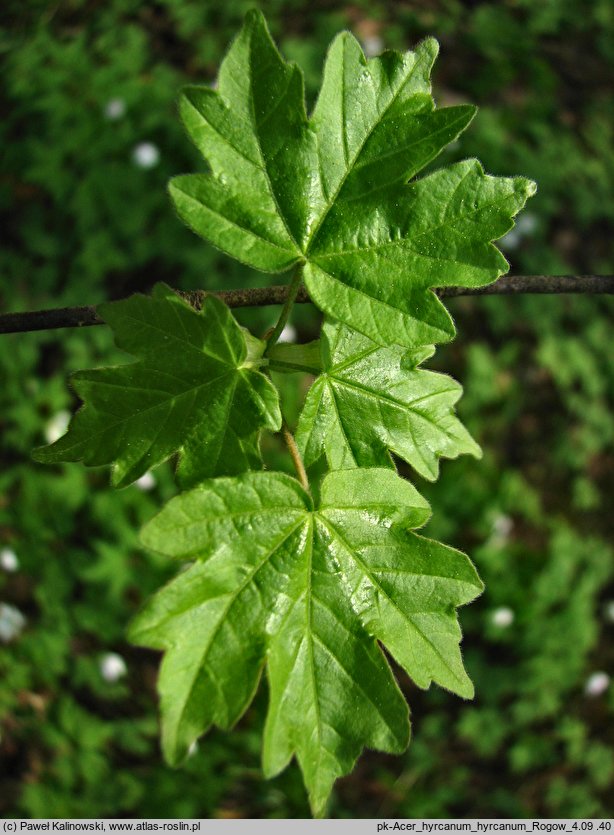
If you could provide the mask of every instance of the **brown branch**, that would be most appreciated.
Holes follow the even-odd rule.
[[[506,276],[488,286],[478,288],[446,287],[436,291],[439,297],[444,298],[469,295],[555,294],[579,293],[584,294],[614,294],[614,275],[551,276],[532,275],[528,276]],[[97,312],[96,305],[17,313],[0,314],[0,334],[97,325],[104,324]],[[210,293],[203,290],[177,292],[198,310],[207,294],[212,294],[221,299],[231,308],[284,304],[287,299],[289,285],[275,285],[270,287],[240,289]],[[306,303],[311,300],[303,286],[296,297],[296,303]]]
[[[501,278],[492,284],[484,287],[476,288],[449,287],[437,290],[437,295],[442,298],[471,295],[500,295],[533,294],[614,294],[614,275],[588,275],[568,276],[530,275],[524,276],[510,275]]]

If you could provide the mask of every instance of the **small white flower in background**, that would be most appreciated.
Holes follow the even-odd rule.
[[[107,683],[114,683],[127,674],[127,667],[123,657],[116,653],[107,653],[101,657],[99,666],[102,677]]]
[[[584,691],[587,696],[595,697],[603,694],[608,688],[610,684],[610,676],[601,670],[590,675],[586,681]]]
[[[160,159],[160,152],[157,146],[150,142],[143,142],[134,147],[133,154],[133,161],[139,168],[148,169],[155,167],[158,163]]]
[[[120,119],[125,115],[126,109],[126,104],[124,100],[120,98],[114,98],[108,101],[104,109],[104,115],[108,120],[113,121]]]
[[[506,235],[501,238],[498,244],[502,249],[511,251],[517,248],[524,238],[531,235],[536,229],[538,224],[536,215],[530,212],[526,212],[519,217],[516,222],[514,228],[509,231]]]
[[[0,567],[5,571],[11,573],[17,571],[20,566],[19,560],[15,552],[9,548],[5,548],[0,551]]]
[[[197,753],[199,749],[198,740],[193,740],[188,749],[188,757],[192,757],[193,756]]]
[[[514,524],[512,518],[504,514],[497,514],[494,518],[492,524],[491,537],[490,544],[502,546],[508,542],[513,529]]]
[[[497,244],[502,250],[512,251],[518,248],[522,238],[517,229],[513,228],[498,241]]]
[[[155,478],[151,472],[146,472],[145,474],[135,481],[135,485],[142,491],[148,491],[154,488],[157,482]]]
[[[51,444],[58,440],[67,430],[70,420],[71,414],[66,410],[60,410],[48,421],[43,432],[48,443]]]
[[[296,341],[297,333],[295,328],[291,324],[286,324],[283,329],[280,335],[279,342],[292,343]]]
[[[502,629],[508,628],[514,622],[515,616],[514,612],[510,607],[502,606],[495,609],[491,614],[491,622],[493,625]]]
[[[362,39],[362,43],[364,52],[367,57],[379,56],[384,49],[384,43],[380,36],[376,35],[367,35]]]
[[[522,237],[532,234],[537,229],[537,216],[530,212],[526,212],[519,216],[514,227]]]
[[[614,623],[614,600],[611,600],[605,603],[604,610],[604,614],[606,621],[611,622],[609,623]]]
[[[10,604],[0,603],[0,641],[7,643],[19,636],[26,624],[26,619],[20,610]]]

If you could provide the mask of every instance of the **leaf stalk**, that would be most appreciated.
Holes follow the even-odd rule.
[[[303,273],[303,264],[299,264],[295,269],[290,283],[288,289],[288,294],[277,322],[267,339],[267,347],[264,353],[266,357],[269,352],[277,342],[283,330],[287,323],[293,306],[295,302],[302,283]]]
[[[310,494],[309,480],[306,471],[303,460],[293,435],[284,417],[282,421],[281,433],[291,457],[300,482],[305,491]]]

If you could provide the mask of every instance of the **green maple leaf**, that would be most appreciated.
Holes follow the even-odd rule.
[[[73,387],[85,404],[74,417],[66,434],[53,444],[33,451],[35,460],[46,463],[82,460],[89,465],[113,464],[112,483],[124,487],[176,452],[181,452],[177,473],[181,486],[191,486],[205,477],[240,472],[260,463],[258,437],[260,428],[279,429],[281,422],[278,393],[271,381],[256,369],[265,344],[245,334],[223,302],[208,296],[199,313],[167,287],[158,283],[151,298],[140,295],[98,306],[101,317],[113,328],[117,346],[139,358],[138,362],[117,367],[79,372],[73,376]]]
[[[239,260],[266,272],[281,272],[295,265],[304,265],[304,279],[312,299],[324,311],[377,341],[410,346],[451,340],[455,328],[445,308],[429,288],[451,285],[474,287],[489,284],[508,269],[507,261],[492,243],[513,226],[512,219],[535,189],[535,184],[521,177],[511,179],[486,176],[477,160],[464,161],[409,182],[469,125],[476,108],[466,105],[435,109],[428,78],[439,47],[432,38],[421,43],[413,53],[385,52],[382,57],[366,60],[356,40],[345,31],[330,46],[319,97],[310,119],[305,112],[302,71],[282,59],[270,38],[262,15],[252,11],[221,66],[217,91],[203,87],[188,87],[181,98],[181,115],[192,139],[210,165],[210,173],[185,175],[171,180],[170,192],[178,213],[193,230]]]
[[[323,481],[317,509],[297,481],[283,474],[263,472],[210,480],[172,500],[144,529],[141,540],[148,547],[176,558],[195,561],[148,603],[132,625],[130,636],[135,643],[166,650],[159,678],[165,756],[174,765],[185,756],[191,743],[211,725],[230,728],[249,705],[265,663],[270,691],[270,706],[264,734],[263,764],[267,776],[278,774],[295,754],[303,772],[315,813],[321,813],[335,778],[350,771],[363,746],[394,752],[402,751],[409,739],[408,710],[377,641],[381,642],[420,688],[427,688],[432,681],[466,698],[474,693],[459,652],[460,631],[454,609],[478,596],[483,587],[469,559],[458,551],[411,532],[428,519],[428,504],[409,483],[387,469],[357,469],[329,473]]]
[[[296,439],[308,467],[324,452],[331,468],[393,466],[389,449],[409,463],[424,477],[433,480],[437,478],[440,457],[454,458],[464,452],[479,456],[480,449],[454,414],[453,406],[461,396],[462,387],[448,376],[417,368],[418,364],[431,355],[432,349],[427,347],[411,352],[398,346],[383,347],[344,325],[327,321],[322,328],[321,348],[323,372],[312,385],[300,417]]]

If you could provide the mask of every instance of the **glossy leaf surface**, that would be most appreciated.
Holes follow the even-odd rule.
[[[440,457],[453,458],[463,453],[480,456],[480,449],[455,415],[453,407],[462,394],[462,387],[448,376],[416,367],[433,352],[429,347],[412,352],[397,346],[383,347],[344,325],[327,320],[322,328],[321,347],[323,372],[316,380],[309,391],[299,422],[297,440],[306,464],[310,465],[324,452],[331,468],[393,466],[389,450],[412,465],[423,477],[433,480],[437,477]]]
[[[52,445],[35,450],[35,459],[47,463],[82,460],[89,465],[113,464],[112,484],[124,487],[173,454],[181,452],[177,473],[181,486],[190,486],[206,477],[240,472],[260,463],[258,436],[260,428],[279,429],[281,419],[277,389],[256,369],[265,344],[250,336],[250,356],[244,333],[222,301],[209,296],[198,313],[169,288],[158,283],[151,297],[135,295],[125,300],[99,306],[99,313],[113,329],[118,347],[139,358],[137,362],[117,367],[79,372],[73,377],[73,388],[85,403],[73,419],[67,433]]]
[[[195,86],[184,91],[181,114],[191,138],[209,163],[210,173],[179,176],[171,182],[170,191],[179,215],[199,234],[240,261],[267,272],[281,272],[298,263],[305,264],[304,279],[312,299],[322,310],[382,344],[397,343],[408,346],[446,341],[455,334],[449,314],[429,288],[448,285],[479,286],[491,282],[507,270],[508,264],[492,243],[514,225],[512,219],[536,188],[525,178],[489,178],[475,159],[459,163],[407,184],[469,125],[476,108],[466,105],[436,109],[430,94],[430,72],[439,47],[431,38],[404,55],[392,51],[367,61],[354,37],[346,32],[337,37],[329,50],[320,94],[310,119],[305,112],[302,72],[279,55],[258,12],[251,12],[220,69],[218,90]]]
[[[295,754],[303,772],[315,813],[321,813],[334,780],[351,769],[363,746],[397,753],[406,746],[409,736],[408,710],[377,641],[381,641],[419,686],[425,688],[433,681],[467,698],[473,691],[459,654],[460,631],[454,609],[479,595],[482,586],[471,563],[462,553],[410,532],[427,521],[428,505],[410,484],[385,468],[331,472],[323,481],[318,508],[295,480],[280,473],[248,473],[234,478],[210,480],[172,500],[145,528],[141,540],[151,549],[194,563],[161,591],[145,607],[132,626],[131,639],[140,644],[166,650],[159,681],[163,719],[163,746],[170,763],[181,761],[192,742],[212,724],[229,729],[249,705],[265,663],[270,689],[270,708],[266,724],[263,757],[265,774],[276,775]]]

